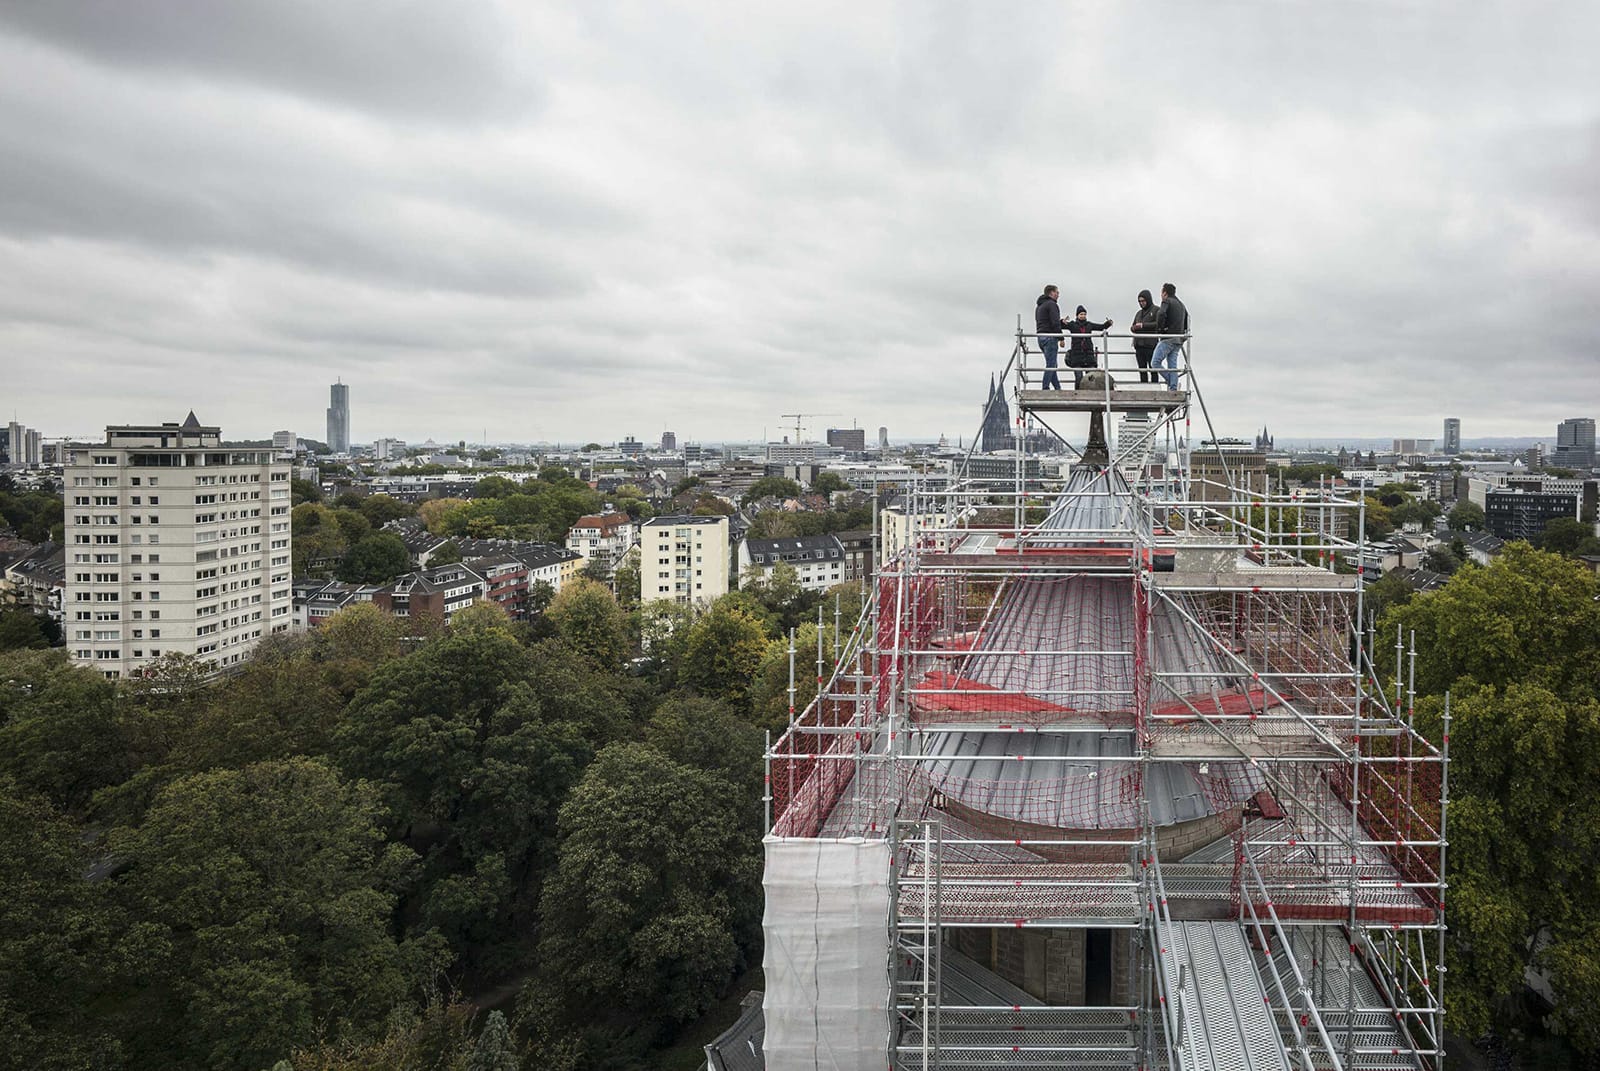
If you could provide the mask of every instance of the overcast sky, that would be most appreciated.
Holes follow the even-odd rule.
[[[459,4],[365,0],[5,0],[0,18],[0,404],[47,435],[96,435],[105,424],[181,420],[189,408],[236,439],[288,428],[319,439],[334,377],[351,384],[352,438],[562,440],[778,438],[784,412],[817,412],[809,426],[887,425],[893,437],[973,435],[990,374],[1002,367],[1043,282],[1060,284],[1063,305],[1128,324],[1137,290],[1175,281],[1193,316],[1196,376],[1219,434],[1247,434],[1265,422],[1279,436],[1439,436],[1442,417],[1461,416],[1464,436],[1549,435],[1562,417],[1600,415],[1600,8],[1593,3],[985,3]]]

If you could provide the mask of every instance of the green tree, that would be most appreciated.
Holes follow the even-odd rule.
[[[0,1028],[5,1034],[0,1049],[0,1069],[7,1071],[78,1071],[83,1068],[117,1066],[117,1046],[94,1010],[105,997],[103,950],[113,935],[112,922],[83,876],[91,861],[83,855],[81,833],[42,798],[28,795],[0,777]]]
[[[451,539],[440,544],[427,559],[429,567],[455,564],[462,561],[462,553],[459,545],[455,540]]]
[[[320,503],[323,498],[321,488],[315,481],[292,478],[290,482],[291,492],[291,505],[297,506],[303,503]]]
[[[491,475],[479,479],[475,484],[471,493],[474,499],[495,498],[503,498],[521,492],[522,484],[503,476]]]
[[[1566,700],[1540,685],[1516,683],[1500,688],[1473,685],[1464,678],[1452,698],[1450,852],[1450,1013],[1458,1031],[1477,1033],[1496,1023],[1509,1026],[1527,968],[1547,970],[1558,998],[1554,1018],[1579,1052],[1600,1052],[1600,1022],[1592,1012],[1600,998],[1600,799],[1593,790],[1593,772],[1600,764],[1600,699]],[[1420,723],[1438,737],[1440,703],[1434,699],[1423,707]]]
[[[1380,636],[1391,635],[1397,625],[1406,631],[1415,630],[1419,650],[1427,653],[1417,664],[1417,684],[1420,694],[1441,694],[1463,677],[1501,690],[1513,683],[1539,684],[1562,696],[1594,695],[1600,673],[1600,579],[1572,561],[1513,542],[1488,567],[1460,570],[1443,589],[1408,604],[1380,623]]]
[[[1592,1014],[1600,986],[1600,806],[1592,789],[1592,771],[1600,760],[1600,579],[1577,564],[1517,541],[1485,568],[1461,569],[1443,589],[1390,610],[1379,624],[1379,636],[1416,634],[1420,724],[1436,741],[1441,739],[1440,696],[1452,693],[1450,841],[1451,1015],[1465,1033],[1514,1022],[1513,1003],[1528,965],[1549,970],[1558,999],[1555,1017],[1580,1053],[1600,1051],[1600,1035]],[[1380,642],[1379,657],[1392,661]]]
[[[679,668],[679,682],[706,696],[725,700],[740,708],[747,704],[752,680],[766,653],[766,635],[758,619],[735,603],[718,600],[708,611],[697,619],[688,631]]]
[[[763,751],[763,734],[724,703],[699,697],[675,696],[664,701],[651,717],[646,727],[644,741],[674,761],[719,776],[742,793],[748,804],[751,829],[759,821],[764,768]]]
[[[1462,566],[1462,561],[1456,556],[1451,547],[1442,544],[1431,548],[1425,553],[1422,564],[1424,569],[1448,575],[1453,573]]]
[[[755,481],[743,497],[742,501],[747,505],[766,497],[774,497],[784,499],[799,497],[802,493],[799,484],[792,480],[775,476],[765,476]]]
[[[441,929],[471,965],[496,970],[513,969],[524,952],[522,941],[532,922],[539,878],[548,865],[553,846],[556,809],[598,747],[622,734],[630,720],[626,704],[609,679],[555,642],[524,648],[505,628],[490,628],[447,634],[414,653],[382,667],[350,706],[334,737],[333,752],[348,775],[368,779],[384,787],[397,833],[423,837],[432,848],[413,904],[420,916]]]
[[[368,536],[353,546],[345,556],[338,571],[338,578],[348,582],[381,583],[408,572],[410,568],[410,559],[403,540],[393,532],[380,532]]]
[[[605,585],[590,580],[575,579],[565,584],[551,602],[546,615],[562,639],[573,649],[600,668],[611,670],[620,666],[629,649],[626,619],[614,596]]]
[[[1450,529],[1460,531],[1476,531],[1483,530],[1485,526],[1485,515],[1482,508],[1469,500],[1461,499],[1452,508],[1447,515],[1447,523]]]
[[[852,486],[836,473],[829,471],[822,471],[812,483],[811,490],[816,493],[825,494],[831,494],[838,491],[850,490]]]
[[[626,1008],[646,1033],[688,1021],[709,1007],[758,939],[760,890],[759,844],[735,790],[720,777],[675,762],[645,744],[614,744],[602,751],[561,809],[559,859],[544,893],[541,957],[545,970],[560,979],[571,1009]]]
[[[349,549],[349,544],[339,524],[336,511],[319,503],[308,502],[294,507],[291,514],[292,550],[292,567],[295,575],[310,575],[316,563],[334,559],[342,559]]]
[[[1574,518],[1560,518],[1548,522],[1538,542],[1538,546],[1544,550],[1570,557],[1575,555],[1586,537],[1594,537],[1593,525],[1586,525]]]
[[[123,1035],[138,1067],[199,1066],[256,1071],[311,1040],[319,1028],[358,1035],[374,1028],[443,962],[437,938],[403,946],[388,931],[397,886],[416,857],[398,844],[385,846],[378,825],[381,810],[368,787],[343,783],[332,770],[310,759],[293,759],[186,777],[162,790],[139,828],[115,832],[111,848],[127,866],[110,891],[131,921],[112,949],[125,989]]]
[[[0,776],[10,776],[22,790],[44,796],[58,810],[81,813],[87,809],[96,792],[121,781],[133,771],[114,684],[92,670],[70,665],[63,651],[17,650],[0,653]]]
[[[347,543],[353,546],[372,533],[373,527],[364,514],[354,509],[340,507],[333,514],[336,522]]]
[[[0,651],[26,648],[43,649],[50,646],[50,641],[41,622],[50,620],[38,616],[27,610],[7,610],[0,613]]]
[[[373,529],[379,529],[392,521],[415,515],[416,507],[411,504],[389,495],[380,493],[367,496],[361,503],[359,509]]]

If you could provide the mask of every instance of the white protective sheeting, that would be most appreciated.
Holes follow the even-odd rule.
[[[765,841],[764,1051],[767,1071],[880,1071],[889,1065],[889,977],[890,848],[886,840],[782,838],[768,836]]]

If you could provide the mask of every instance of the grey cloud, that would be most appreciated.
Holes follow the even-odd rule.
[[[24,14],[31,42],[0,39],[0,348],[36,356],[15,378],[21,418],[44,425],[74,396],[73,421],[129,420],[152,371],[196,395],[206,420],[317,432],[332,377],[355,383],[356,436],[610,438],[673,427],[684,438],[754,437],[796,407],[909,434],[971,437],[990,373],[1003,365],[1042,282],[1126,325],[1136,290],[1175,280],[1196,314],[1198,375],[1220,433],[1240,433],[1267,418],[1279,434],[1430,434],[1445,413],[1523,433],[1547,431],[1593,379],[1600,339],[1588,317],[1555,313],[1600,286],[1587,174],[1594,170],[1600,95],[1566,62],[1596,38],[1596,15],[1557,11],[1536,35],[1508,4],[1441,24],[1434,6],[1158,5],[1142,9],[920,4],[891,7],[616,9],[599,6],[394,14],[402,43],[448,17],[444,59],[421,74],[453,112],[407,103],[364,58],[349,75],[297,74],[268,43],[196,58],[192,41],[106,43],[55,15]],[[351,48],[348,18],[288,8],[254,15],[293,27],[265,40],[324,32]],[[495,86],[546,85],[534,108],[506,110]],[[62,372],[99,389],[64,391]]]
[[[536,105],[544,90],[539,81],[514,63],[515,36],[492,7],[372,0],[321,4],[315,0],[252,0],[196,4],[175,0],[148,0],[135,4],[111,0],[69,0],[63,3],[16,3],[0,6],[0,24],[19,34],[114,65],[200,80],[237,81],[413,120],[462,121],[510,118]]]

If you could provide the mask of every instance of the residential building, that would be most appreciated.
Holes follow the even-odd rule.
[[[871,528],[835,533],[845,554],[844,580],[848,582],[858,581],[871,576],[874,568],[874,533]]]
[[[1459,418],[1445,418],[1443,426],[1443,453],[1447,455],[1458,455],[1461,451],[1461,422]]]
[[[618,444],[618,451],[625,456],[636,456],[644,452],[644,445],[639,441],[630,435],[623,440]]]
[[[63,610],[66,579],[66,557],[63,545],[48,541],[20,553],[0,572],[0,603],[9,608],[26,609],[40,616],[47,616],[59,624],[64,624]]]
[[[635,522],[625,513],[613,511],[601,514],[584,516],[576,521],[567,538],[566,547],[588,560],[598,561],[609,573],[638,538]]]
[[[373,440],[372,448],[373,456],[376,460],[385,461],[396,460],[404,456],[407,446],[404,440],[386,437]]]
[[[1595,419],[1591,418],[1572,418],[1562,422],[1557,429],[1557,444],[1550,461],[1554,466],[1587,471],[1596,465]]]
[[[7,450],[10,465],[16,467],[37,468],[42,462],[42,433],[11,420],[8,425]]]
[[[866,451],[865,429],[860,428],[840,429],[829,428],[827,432],[827,444],[831,447],[848,452],[862,453]]]
[[[327,445],[334,454],[339,455],[348,454],[350,449],[350,422],[348,385],[342,384],[342,379],[330,386],[330,405],[326,411],[327,427]]]
[[[65,447],[65,533],[68,558],[66,641],[73,659],[114,678],[138,675],[156,658],[173,652],[195,656],[207,669],[218,670],[241,663],[264,636],[290,629],[292,602],[290,579],[290,468],[268,448],[225,445],[218,427],[201,425],[192,412],[183,424],[108,426],[105,444],[71,444]]]
[[[428,618],[436,622],[448,623],[456,613],[487,595],[490,584],[475,571],[463,563],[434,567],[405,575],[373,593],[372,602],[380,608],[401,617],[416,620]]]
[[[839,539],[832,534],[809,537],[772,539],[747,539],[740,542],[738,550],[738,573],[741,578],[754,573],[768,578],[779,564],[787,564],[795,570],[800,586],[806,590],[822,591],[845,581],[845,554]]]
[[[641,527],[640,542],[641,602],[669,600],[679,604],[705,606],[728,591],[730,560],[729,522],[727,517],[669,515],[650,519]]]
[[[1430,454],[1433,452],[1434,440],[1426,438],[1397,438],[1392,440],[1392,452],[1401,457]]]
[[[1487,491],[1485,505],[1485,525],[1490,532],[1504,540],[1538,540],[1549,521],[1564,518],[1577,519],[1579,495],[1569,492],[1552,492],[1506,488]]]
[[[290,430],[282,430],[273,432],[272,441],[273,449],[278,456],[285,458],[292,458],[298,450],[298,441],[296,433]]]
[[[660,447],[661,451],[666,452],[675,452],[677,448],[677,442],[675,433],[671,431],[663,431],[661,436]]]
[[[1201,442],[1199,448],[1193,451],[1190,459],[1191,497],[1201,501],[1231,501],[1237,491],[1266,492],[1268,484],[1265,453],[1242,440],[1231,439]]]

